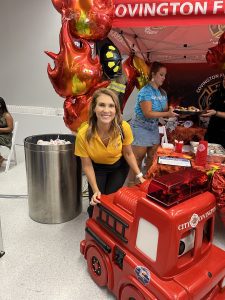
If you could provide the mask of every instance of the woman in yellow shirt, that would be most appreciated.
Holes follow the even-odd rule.
[[[113,91],[106,89],[99,89],[93,94],[93,98],[90,106],[88,123],[82,126],[78,132],[75,145],[75,155],[80,156],[83,169],[87,177],[89,185],[89,195],[90,205],[88,209],[89,216],[92,217],[93,206],[100,202],[101,193],[106,194],[113,193],[123,186],[130,167],[140,182],[144,182],[143,174],[141,173],[132,150],[131,145],[133,138],[132,132],[130,126],[126,121],[122,121],[122,118],[118,98]]]

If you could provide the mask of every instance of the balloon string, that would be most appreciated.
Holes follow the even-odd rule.
[[[134,51],[130,46],[128,42],[123,34],[123,31],[121,31],[120,34],[123,40],[130,51],[132,54]]]
[[[146,61],[146,59],[142,51],[141,50],[138,40],[137,39],[138,37],[135,33],[134,39],[139,50],[142,56],[144,61]]]
[[[147,52],[147,63],[150,63],[150,52]]]

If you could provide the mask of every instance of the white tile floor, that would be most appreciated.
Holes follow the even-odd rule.
[[[27,194],[26,177],[23,146],[16,146],[18,157],[18,165],[11,167],[8,173],[4,173],[3,167],[0,168],[0,214],[5,255],[0,260],[0,274],[1,278],[0,291],[0,300],[71,300],[90,299],[94,297],[95,300],[116,299],[105,289],[99,288],[91,279],[87,271],[86,262],[79,251],[79,245],[84,236],[84,232],[86,216],[87,199],[83,201],[83,211],[78,217],[71,221],[64,223],[55,225],[51,224],[41,224],[34,221],[29,218],[27,197],[21,196]],[[221,223],[217,221],[214,243],[225,250],[225,231]]]
[[[17,146],[18,165],[11,167],[7,174],[2,166],[0,169],[0,214],[4,249],[5,255],[0,258],[0,275],[1,279],[0,288],[0,300],[71,300],[90,299],[94,296],[95,300],[116,299],[105,289],[99,288],[91,279],[87,271],[86,262],[80,252],[80,242],[84,237],[85,220],[87,216],[85,211],[87,206],[87,199],[83,201],[83,211],[78,217],[71,221],[60,224],[41,224],[30,219],[28,212],[28,201],[27,197],[20,197],[12,195],[27,195],[27,188],[24,158],[24,151],[22,146]],[[3,195],[11,195],[6,197]]]

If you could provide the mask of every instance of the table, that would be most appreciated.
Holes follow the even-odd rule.
[[[190,159],[192,164],[192,167],[205,172],[212,172],[219,168],[221,164],[217,163],[206,163],[205,167],[200,166],[196,166],[195,164],[194,157],[195,159],[195,154],[191,152],[183,153],[177,153],[170,149],[164,149],[160,146],[159,146],[156,151],[153,158],[153,162],[146,174],[146,178],[151,178],[157,176],[161,176],[165,174],[172,173],[186,168],[187,167],[178,166],[174,166],[168,165],[158,164],[158,157],[161,156],[169,156],[185,158]]]

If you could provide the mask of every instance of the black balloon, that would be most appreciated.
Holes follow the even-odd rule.
[[[99,56],[103,71],[106,76],[111,79],[120,76],[122,73],[122,58],[118,49],[112,42],[109,38],[106,39],[97,43],[96,47],[97,53]]]

